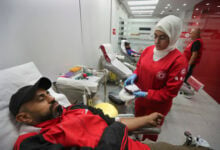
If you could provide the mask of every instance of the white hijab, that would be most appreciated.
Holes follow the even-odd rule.
[[[157,61],[164,57],[170,52],[176,48],[176,43],[180,35],[182,26],[182,22],[180,18],[173,15],[170,15],[163,18],[159,21],[155,27],[154,31],[157,30],[161,31],[167,34],[169,38],[169,44],[167,48],[163,50],[157,50],[155,46],[154,51],[153,60],[156,61]]]

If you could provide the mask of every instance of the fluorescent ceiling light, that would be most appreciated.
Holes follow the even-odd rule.
[[[188,4],[184,3],[183,6],[186,6]]]
[[[138,16],[136,17],[140,16],[139,17],[152,16],[151,14],[147,15],[139,15],[135,14],[134,16]]]
[[[154,12],[154,10],[133,10],[135,11],[131,11],[135,13],[136,12],[144,13],[149,12]]]
[[[142,6],[138,7],[130,7],[131,10],[137,10],[150,9],[155,9],[157,7],[155,6]]]
[[[134,15],[145,15],[152,14],[154,13],[131,13]]]
[[[132,13],[153,13],[153,10],[143,10],[141,11],[132,11]]]
[[[132,6],[137,5],[156,5],[158,2],[158,0],[148,0],[144,1],[128,1],[128,5]]]

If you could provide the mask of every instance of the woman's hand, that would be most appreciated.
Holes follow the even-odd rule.
[[[139,97],[146,97],[148,93],[143,91],[136,91],[138,92],[134,92],[133,94],[136,98]]]
[[[134,84],[135,79],[136,81],[137,75],[135,74],[133,74],[125,80],[124,85],[125,86],[132,84]]]

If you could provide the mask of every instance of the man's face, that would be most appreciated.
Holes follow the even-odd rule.
[[[30,101],[22,105],[17,116],[16,117],[20,114],[25,113],[29,118],[28,122],[24,122],[26,121],[24,120],[19,121],[22,122],[29,124],[37,124],[44,121],[52,119],[58,116],[62,110],[62,107],[55,101],[54,97],[52,97],[48,91],[42,89],[38,89],[33,99],[33,100]],[[24,115],[23,117],[25,117]]]
[[[190,33],[190,37],[193,41],[194,40],[199,37],[199,30],[197,29],[192,29]]]
[[[125,48],[128,49],[130,49],[130,44],[128,42],[126,45],[125,43]]]
[[[159,50],[163,50],[167,48],[169,44],[169,37],[165,33],[158,30],[157,29],[154,33],[154,39],[155,45],[158,51]]]

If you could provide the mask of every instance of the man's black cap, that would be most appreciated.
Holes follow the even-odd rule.
[[[37,90],[39,89],[43,89],[46,90],[50,88],[52,84],[50,80],[48,78],[44,77],[42,77],[33,85],[29,85],[21,88],[14,94],[12,96],[10,100],[9,107],[9,109],[14,116],[16,116],[18,114],[19,110],[22,105],[23,104],[33,99]]]

